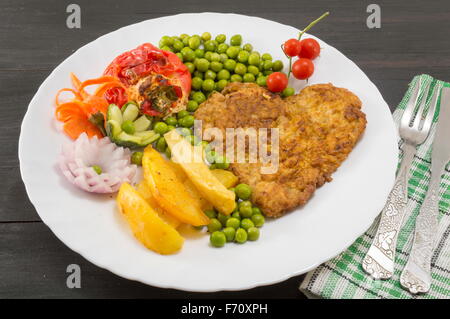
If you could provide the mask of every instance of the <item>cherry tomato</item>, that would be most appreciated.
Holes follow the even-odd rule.
[[[298,40],[293,38],[286,41],[283,46],[283,49],[286,55],[292,57],[299,55],[301,51],[301,42]]]
[[[298,54],[299,58],[306,58],[312,60],[316,58],[320,53],[320,46],[318,42],[314,39],[310,38],[308,38],[301,41],[301,50]]]
[[[288,81],[287,75],[281,72],[275,72],[270,74],[267,78],[266,82],[268,89],[272,92],[280,92],[284,90],[287,87]]]
[[[292,72],[295,78],[303,80],[308,78],[313,74],[314,70],[314,66],[313,62],[309,59],[304,58],[300,58],[296,61],[295,61],[292,67]]]

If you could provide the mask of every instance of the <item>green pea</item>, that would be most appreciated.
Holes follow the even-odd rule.
[[[258,54],[255,52],[254,52],[250,54],[248,59],[248,63],[251,65],[259,66],[260,60],[259,54]]]
[[[252,214],[252,209],[251,207],[247,207],[243,206],[245,207],[240,207],[239,210],[241,216],[245,218],[250,218]]]
[[[239,208],[244,207],[248,207],[252,208],[252,203],[248,200],[243,200],[245,201],[241,201],[239,204]]]
[[[167,145],[166,141],[164,137],[161,137],[157,140],[156,145],[156,149],[161,152],[164,152],[167,146]]]
[[[257,76],[259,72],[259,68],[253,65],[249,65],[247,68],[247,71],[255,76]]]
[[[215,162],[216,156],[217,156],[215,151],[209,151],[211,152],[207,152],[205,155],[207,161],[212,164]]]
[[[217,75],[217,79],[220,80],[228,80],[230,77],[230,72],[228,70],[224,69],[223,69],[219,71]]]
[[[264,60],[260,60],[260,62],[258,68],[263,71],[264,69],[264,65],[265,61]]]
[[[183,127],[179,127],[181,128],[177,128],[177,132],[181,135],[185,137],[191,135],[191,130],[187,128]]]
[[[168,130],[167,124],[163,122],[158,122],[154,125],[153,129],[155,132],[161,135],[165,134]]]
[[[196,68],[201,72],[206,72],[209,68],[210,62],[205,58],[201,58],[196,60]]]
[[[189,115],[189,112],[185,110],[182,110],[178,112],[177,115],[178,120]]]
[[[253,50],[253,46],[250,44],[248,43],[244,45],[243,48],[244,50],[248,52],[252,52]]]
[[[173,50],[168,46],[164,46],[160,49],[164,51],[168,51],[172,52]]]
[[[246,230],[247,230],[252,227],[254,227],[254,224],[251,219],[247,218],[245,218],[241,220],[240,226]]]
[[[189,35],[185,33],[184,33],[180,35],[180,39],[189,38]]]
[[[272,56],[268,53],[264,53],[261,58],[263,59],[261,60],[267,60],[271,61],[272,60]]]
[[[207,40],[204,44],[204,47],[206,51],[209,51],[214,52],[216,50],[217,46],[216,47],[216,42],[215,42],[211,40]]]
[[[236,194],[240,199],[245,200],[249,199],[251,195],[251,189],[247,184],[241,183],[242,184],[238,184],[235,188]]]
[[[207,71],[206,71],[204,75],[206,81],[206,79],[209,79],[213,80],[215,79],[217,75],[214,71],[210,70],[209,70]]]
[[[230,217],[230,216],[220,213],[219,213],[217,217],[217,218],[221,223],[222,225],[226,225],[227,221]]]
[[[196,90],[200,90],[201,89],[203,80],[201,78],[197,77],[193,77],[191,83],[192,88]]]
[[[242,228],[240,228],[236,230],[235,236],[235,240],[237,243],[241,243],[241,244],[246,242],[248,237],[246,230]]]
[[[241,48],[234,46],[229,47],[226,51],[226,54],[231,58],[233,59],[237,57],[239,53],[240,49]]]
[[[256,227],[262,227],[265,222],[265,219],[263,215],[261,214],[255,214],[251,216],[251,219]]]
[[[219,53],[215,52],[214,51],[211,55],[210,61],[213,62],[219,62],[221,60],[220,55]]]
[[[220,155],[216,157],[215,161],[217,168],[222,169],[228,169],[230,164],[228,160],[227,160],[225,156],[221,155]]]
[[[226,40],[226,35],[224,34],[220,34],[216,36],[215,39],[219,44],[222,43],[224,43]]]
[[[212,233],[221,229],[222,227],[222,225],[218,219],[214,218],[212,218],[209,223],[208,226],[208,230],[211,234]]]
[[[214,231],[210,236],[210,242],[213,247],[219,247],[217,248],[223,247],[226,241],[226,237],[224,233],[221,231]]]
[[[197,102],[193,100],[190,100],[187,104],[186,110],[190,112],[195,112],[197,110],[198,106],[199,106]]]
[[[230,227],[227,227],[222,230],[223,234],[224,233],[227,242],[232,242],[234,240],[236,231],[234,228]]]
[[[240,46],[242,42],[242,36],[239,34],[235,34],[237,35],[233,35],[230,40],[230,44],[233,46]]]
[[[262,73],[266,76],[267,76],[273,73],[273,71],[271,70],[266,70]]]
[[[101,167],[97,165],[93,165],[92,168],[99,176],[102,172],[102,171]]]
[[[184,59],[182,54],[179,52],[176,53],[176,54],[181,61],[183,62]]]
[[[223,64],[220,62],[219,62],[213,61],[215,62],[211,62],[210,66],[211,70],[215,72],[219,72],[223,68]]]
[[[199,48],[199,47],[201,43],[201,42],[200,38],[194,36],[190,38],[188,43],[190,48],[194,50],[198,48]]]
[[[203,49],[199,48],[194,51],[196,57],[199,58],[203,58],[205,53],[205,51]]]
[[[184,46],[188,46],[189,44],[189,39],[190,37],[188,36],[183,38],[182,38],[181,42],[182,41]]]
[[[129,120],[125,121],[124,121],[121,126],[122,130],[129,134],[134,134],[135,132],[135,127],[133,122]]]
[[[211,218],[216,218],[217,216],[217,214],[215,210],[211,209],[212,210],[206,210],[204,213],[208,218],[213,219]]]
[[[247,51],[243,50],[241,50],[238,55],[237,57],[238,61],[242,63],[246,63],[247,62],[250,55],[251,54]]]
[[[196,57],[194,51],[189,47],[184,47],[181,51],[181,52],[183,56],[184,61],[193,61],[195,58]]]
[[[194,122],[195,118],[191,115],[187,115],[179,120],[179,124],[183,127],[188,128],[192,127],[194,124]]]
[[[295,94],[295,92],[294,88],[290,87],[285,88],[282,92],[282,96],[285,97],[291,96]]]
[[[211,61],[211,57],[213,52],[209,51],[207,51],[206,53],[205,51],[204,58],[207,59],[209,61]]]
[[[260,86],[266,86],[266,77],[264,76],[259,76],[256,81],[256,83]]]
[[[159,42],[159,46],[161,47],[166,46],[172,46],[174,42],[174,39],[170,38],[172,37],[167,36],[163,36]]]
[[[203,72],[201,72],[197,70],[196,70],[193,75],[193,77],[196,77],[200,79],[203,79],[204,75]],[[196,93],[194,92],[190,91],[192,92],[190,93]],[[195,62],[194,63],[195,65]]]
[[[224,67],[229,71],[234,71],[235,68],[237,63],[236,61],[231,59],[227,59],[224,63]]]
[[[215,86],[214,80],[210,78],[203,80],[202,89],[205,91],[210,92],[208,91],[213,91]]]
[[[277,60],[273,62],[272,66],[272,70],[275,72],[281,71],[282,70],[284,66],[282,61],[281,60]]]
[[[265,59],[264,64],[263,66],[264,70],[268,70],[272,69],[273,65],[272,61],[266,60]]]
[[[233,217],[231,218],[235,218],[239,220],[239,221],[241,220],[241,216],[239,212],[240,211],[235,211],[237,212],[233,212],[231,216]]]
[[[242,77],[238,74],[233,74],[230,78],[230,82],[241,82],[243,81]]]
[[[249,227],[251,228],[247,229],[248,236],[248,240],[253,241],[255,241],[259,239],[260,233],[259,229],[255,227]]]
[[[225,88],[228,83],[228,81],[224,79],[223,79],[216,82],[215,87],[216,90],[220,92],[221,91]]]
[[[227,50],[229,46],[227,44],[223,43],[222,43],[218,45],[217,52],[220,53],[226,53]]]
[[[243,81],[246,82],[255,82],[255,78],[254,74],[250,73],[246,73],[243,77]]]
[[[211,39],[211,34],[208,32],[204,32],[201,36],[201,38],[205,41],[207,41]]]
[[[193,96],[193,100],[194,100],[199,104],[200,104],[206,100],[206,99],[205,95],[201,92],[195,92]]]
[[[171,38],[174,40],[172,41],[181,40],[181,38],[177,36],[172,36]]]
[[[253,207],[252,210],[252,216],[256,214],[262,214],[261,210],[257,207]]]
[[[195,69],[195,65],[191,62],[186,62],[185,65],[188,69],[191,74],[194,73]]]
[[[235,229],[238,229],[240,226],[240,219],[239,219],[232,217],[230,218],[226,221],[226,225],[227,227],[231,227]]]
[[[247,72],[247,68],[244,64],[240,63],[237,63],[234,71],[236,74],[243,75]]]
[[[142,162],[143,152],[136,151],[138,152],[133,152],[132,156],[131,157],[131,162],[134,164],[141,166],[142,164]]]
[[[225,53],[221,53],[220,56],[220,62],[223,63],[228,59],[228,57]]]

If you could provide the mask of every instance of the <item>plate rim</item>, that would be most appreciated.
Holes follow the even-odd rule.
[[[267,22],[275,23],[281,26],[293,28],[299,31],[296,27],[275,21],[255,16],[232,13],[210,12],[200,12],[196,13],[182,13],[171,15],[167,15],[155,18],[147,19],[121,27],[102,35],[91,41],[81,46],[57,65],[40,85],[28,105],[20,127],[20,132],[18,146],[18,153],[20,173],[27,195],[35,210],[42,221],[61,242],[70,249],[78,254],[91,263],[112,273],[122,278],[140,282],[154,287],[194,292],[238,291],[251,289],[256,287],[276,284],[298,275],[304,274],[316,268],[321,264],[335,257],[345,250],[372,225],[378,215],[374,215],[373,219],[368,218],[368,222],[364,227],[364,231],[354,231],[350,237],[355,238],[346,242],[344,248],[338,252],[333,254],[310,266],[297,271],[277,277],[279,279],[260,281],[256,281],[252,284],[237,287],[215,288],[199,288],[187,287],[182,285],[166,284],[160,282],[139,278],[129,274],[125,275],[117,272],[110,266],[98,261],[94,261],[93,257],[87,256],[81,251],[72,247],[62,239],[63,235],[54,230],[40,213],[36,203],[38,200],[32,196],[32,192],[27,185],[27,179],[24,175],[23,170],[23,136],[24,128],[29,120],[30,114],[30,107],[39,97],[42,94],[43,88],[46,84],[59,69],[65,61],[96,42],[108,36],[113,33],[142,24],[150,20],[158,20],[173,17],[199,15],[211,15],[234,16],[244,17]],[[351,63],[355,69],[365,77],[369,85],[373,87],[387,108],[380,108],[380,112],[387,112],[391,115],[389,108],[381,93],[376,86],[359,66],[337,49],[321,39],[326,45]],[[391,129],[396,141],[398,140],[398,133],[393,118],[391,117]],[[395,143],[395,158],[398,158],[399,149]],[[391,187],[394,182],[395,175],[393,175]],[[314,37],[316,36],[309,34],[305,34]]]

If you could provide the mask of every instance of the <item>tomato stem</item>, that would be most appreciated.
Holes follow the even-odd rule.
[[[316,24],[330,14],[328,13],[330,12],[325,12],[325,13],[320,16],[320,17],[313,21],[304,29],[299,33],[298,40],[300,41],[301,38],[303,34],[307,32],[310,29]],[[292,71],[292,57],[289,57],[289,64],[288,79],[289,81]],[[283,51],[284,53],[284,50]]]

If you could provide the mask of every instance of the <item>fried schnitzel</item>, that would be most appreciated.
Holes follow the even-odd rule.
[[[362,103],[358,97],[346,89],[334,87],[330,84],[320,84],[308,86],[298,94],[284,99],[255,84],[247,83],[231,83],[221,93],[215,92],[196,111],[195,118],[202,121],[203,128],[217,127],[223,131],[227,128],[278,128],[280,133],[279,146],[279,169],[274,174],[261,174],[261,163],[231,163],[231,169],[239,178],[241,183],[249,184],[252,189],[252,200],[268,217],[279,217],[294,208],[307,202],[318,187],[331,180],[331,175],[347,157],[364,131],[366,124],[365,114],[361,110]]]

